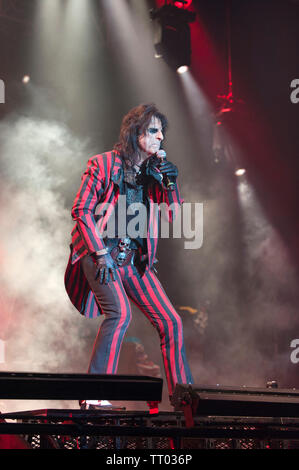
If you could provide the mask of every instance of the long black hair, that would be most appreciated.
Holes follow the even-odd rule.
[[[154,104],[141,104],[129,111],[123,118],[120,131],[119,140],[114,147],[115,150],[119,151],[122,157],[132,162],[133,158],[138,152],[139,149],[138,144],[138,140],[139,136],[144,134],[150,123],[152,117],[158,118],[161,122],[163,135],[165,135],[168,126],[168,122],[166,116],[159,112]]]

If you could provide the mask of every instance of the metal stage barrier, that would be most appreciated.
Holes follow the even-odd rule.
[[[151,415],[147,412],[88,410],[82,411],[77,409],[71,410],[46,409],[23,412],[6,413],[1,416],[6,422],[0,422],[0,434],[11,434],[20,436],[32,449],[143,449],[281,449],[292,449],[299,448],[299,419],[287,418],[274,418],[222,417],[217,416],[201,417],[194,417],[194,424],[191,428],[187,426],[182,412],[161,412],[156,415]]]
[[[287,449],[299,448],[299,393],[294,390],[281,390],[191,385],[177,385],[172,401],[174,412],[161,412],[154,415],[144,411],[109,410],[97,409],[93,410],[67,409],[44,409],[7,413],[0,415],[0,449],[5,436],[19,438],[19,445],[33,449],[105,449],[109,450],[134,449]],[[138,396],[140,400],[159,395],[161,383],[152,378],[123,376],[114,376],[112,384],[110,376],[106,377],[107,381],[103,386],[104,376],[98,377],[80,376],[84,383],[76,392],[71,390],[79,377],[72,375],[55,376],[35,374],[17,374],[18,388],[23,380],[25,398],[36,398],[36,392],[53,400],[53,396],[65,399],[78,394],[82,397],[82,387],[88,387],[89,380],[99,380],[106,399],[116,396],[120,399],[120,390],[112,392],[111,387],[115,389],[117,383],[123,383],[123,388],[126,392],[123,401]],[[0,396],[8,398],[22,397],[21,389],[13,391],[13,377],[0,373]],[[52,390],[44,388],[45,383],[49,383],[50,378]],[[99,384],[93,383],[91,396]],[[65,390],[64,394],[60,379],[64,382]],[[8,390],[12,391],[12,396],[8,397]],[[60,384],[56,390],[54,384]],[[149,393],[150,385],[154,387]]]

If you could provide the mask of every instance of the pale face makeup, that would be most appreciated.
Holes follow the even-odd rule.
[[[161,146],[161,142],[162,142],[164,138],[162,130],[162,125],[160,119],[153,116],[145,133],[140,136],[138,140],[139,146],[143,152],[144,152],[149,156],[153,155],[159,150]]]

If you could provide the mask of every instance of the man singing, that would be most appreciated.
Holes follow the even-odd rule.
[[[104,316],[92,352],[88,372],[99,374],[116,374],[122,342],[131,319],[130,300],[134,303],[158,331],[169,394],[171,396],[177,383],[194,383],[186,358],[183,335],[182,321],[169,299],[156,275],[154,266],[161,213],[155,209],[164,202],[168,219],[172,221],[182,202],[176,180],[178,175],[177,167],[164,158],[166,154],[161,148],[167,126],[167,119],[153,104],[142,104],[129,111],[122,121],[119,141],[111,151],[92,157],[89,161],[72,208],[72,216],[75,223],[72,233],[71,253],[65,276],[66,289],[71,300],[80,313],[90,318],[100,315]],[[145,217],[138,218],[138,230],[132,230],[135,207],[145,207]]]

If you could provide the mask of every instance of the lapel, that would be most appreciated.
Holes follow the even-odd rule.
[[[122,185],[123,181],[124,172],[123,167],[123,162],[118,153],[114,151],[113,158],[111,176],[111,180],[117,185],[120,187]]]

